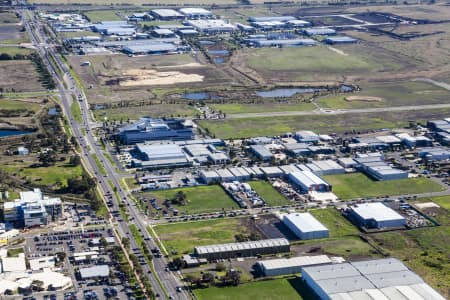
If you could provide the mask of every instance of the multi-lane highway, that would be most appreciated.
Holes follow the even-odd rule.
[[[119,236],[130,238],[130,247],[139,254],[139,246],[131,233],[125,220],[120,218],[115,219],[110,212],[119,210],[118,201],[124,203],[130,218],[139,230],[149,249],[159,248],[157,244],[152,239],[147,229],[147,223],[141,213],[130,198],[127,191],[123,189],[120,183],[120,176],[105,156],[101,148],[100,143],[92,130],[93,121],[90,114],[87,99],[83,92],[77,85],[70,73],[69,67],[61,58],[56,51],[53,44],[49,42],[49,37],[45,34],[39,19],[34,16],[32,12],[23,9],[21,13],[23,23],[31,37],[33,43],[53,77],[60,95],[62,107],[75,137],[80,147],[79,151],[84,164],[97,179],[98,186],[103,195],[115,195],[114,186],[120,199],[113,201],[113,206],[109,208],[110,216],[113,221],[117,221]],[[153,268],[147,265],[143,266],[144,273],[149,279],[155,293],[162,299],[190,299],[189,295],[184,289],[180,290],[178,287],[182,286],[181,280],[172,272],[167,269],[167,259],[163,257],[154,257],[153,262]],[[71,113],[70,107],[73,101],[77,101],[80,106],[83,121],[79,124]],[[94,154],[100,161],[106,171],[103,176],[94,159]]]

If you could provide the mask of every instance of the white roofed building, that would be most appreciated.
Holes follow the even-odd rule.
[[[328,229],[309,213],[291,213],[283,215],[282,222],[299,238],[303,240],[323,238],[327,238],[329,235]]]
[[[359,226],[367,228],[379,228],[400,227],[404,227],[406,224],[406,219],[394,210],[379,202],[370,203],[358,204],[349,207],[348,214],[349,218],[353,220],[359,224]]]

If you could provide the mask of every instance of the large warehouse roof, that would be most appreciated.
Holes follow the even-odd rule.
[[[309,213],[290,213],[283,216],[283,220],[287,219],[288,220],[303,233],[308,232],[313,232],[318,231],[329,230]]]
[[[79,270],[81,278],[85,279],[90,278],[101,277],[105,277],[109,276],[109,269],[108,265],[97,265],[95,266],[94,266],[86,268],[82,268]]]
[[[201,254],[213,253],[217,253],[233,251],[237,251],[247,249],[254,249],[271,247],[284,246],[290,245],[289,244],[288,240],[284,238],[277,239],[268,239],[256,241],[250,241],[238,243],[218,244],[205,246],[201,246],[195,247],[196,253]]]
[[[355,213],[359,215],[362,219],[373,219],[378,222],[383,221],[393,220],[404,219],[401,215],[396,212],[382,203],[378,202],[370,203],[358,204],[351,207]]]
[[[182,8],[178,10],[183,14],[188,16],[191,15],[201,15],[208,16],[212,15],[212,12],[207,10],[203,8]]]
[[[183,15],[176,11],[172,9],[155,9],[151,11],[154,14],[160,17],[183,17]]]
[[[306,186],[318,185],[322,184],[324,185],[328,185],[326,182],[312,172],[310,171],[301,171],[299,172],[294,172],[289,174],[289,176],[290,176],[296,180],[303,183]]]
[[[393,258],[388,258],[384,259],[371,260],[356,262],[352,262],[352,265],[362,273],[365,274],[371,274],[387,272],[391,272],[404,271],[409,269],[397,259]]]
[[[263,269],[268,270],[281,268],[285,268],[297,266],[303,266],[323,264],[332,263],[331,259],[326,255],[319,255],[315,256],[306,256],[287,258],[275,259],[260,261],[258,263]]]

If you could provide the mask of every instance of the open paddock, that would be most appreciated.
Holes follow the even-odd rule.
[[[2,91],[9,92],[13,91],[18,92],[24,92],[39,91],[44,90],[44,88],[39,81],[39,75],[33,62],[26,60],[11,60],[9,61],[0,61],[0,88],[4,90]]]
[[[27,33],[23,31],[23,27],[15,24],[0,24],[0,44],[15,44],[28,43],[31,41],[30,40]]]
[[[179,256],[179,255],[193,253],[195,246],[209,245],[214,244],[228,243],[235,242],[235,235],[240,234],[250,234],[251,230],[247,227],[247,223],[251,221],[246,218],[228,218],[224,219],[218,219],[189,222],[164,224],[155,226],[153,228],[159,237],[169,254]]]
[[[330,133],[340,133],[366,131],[387,128],[400,128],[408,125],[408,120],[413,120],[419,122],[423,122],[430,119],[447,117],[450,112],[450,109],[405,111],[366,113],[351,113],[343,115],[321,115],[281,116],[271,117],[270,115],[266,116],[228,119],[220,120],[201,120],[197,122],[203,129],[207,128],[214,136],[225,139],[230,138],[240,138],[260,136],[271,136],[283,134],[287,132],[295,132],[299,130],[312,129],[316,132],[325,134]]]
[[[153,0],[150,1],[146,0],[112,0],[114,1],[106,0],[32,0],[29,2],[33,4],[58,5],[106,5],[110,6],[112,5],[121,6],[125,5],[150,6],[154,6],[161,5],[161,1]],[[238,2],[234,0],[168,0],[163,3],[170,6],[176,5],[180,6],[187,5],[203,5],[208,6],[216,4],[218,5],[229,4],[235,4]]]

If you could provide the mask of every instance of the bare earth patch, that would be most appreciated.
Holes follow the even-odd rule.
[[[335,51],[334,52],[339,54],[340,55],[344,56],[348,56],[348,54],[341,50],[330,46],[327,48],[331,50],[331,51]]]
[[[348,96],[344,98],[345,100],[350,102],[353,101],[373,102],[379,102],[383,101],[383,98],[372,96]]]
[[[155,70],[151,70],[131,69],[124,72],[123,76],[130,78],[120,82],[120,86],[131,86],[154,85],[171,85],[179,83],[202,82],[204,78],[204,76],[197,74],[189,74],[176,71],[172,71],[162,72]]]

